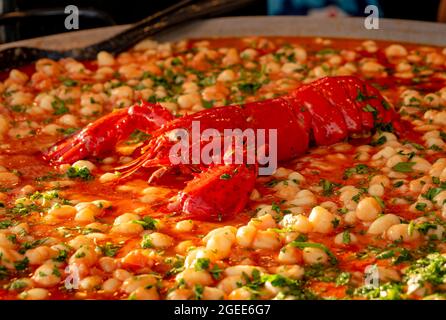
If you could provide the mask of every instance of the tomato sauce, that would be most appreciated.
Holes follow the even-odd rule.
[[[346,216],[355,211],[358,203],[366,197],[378,198],[383,204],[380,214],[397,214],[404,225],[423,217],[430,220],[429,211],[439,218],[441,209],[431,202],[414,211],[413,206],[421,202],[429,187],[440,187],[429,181],[417,188],[414,181],[424,176],[432,180],[429,169],[413,170],[415,156],[424,159],[431,165],[444,156],[444,152],[427,148],[424,133],[443,130],[442,124],[423,120],[423,113],[431,108],[423,103],[415,105],[421,110],[403,116],[402,130],[395,139],[421,145],[423,149],[410,156],[395,150],[409,145],[392,146],[392,136],[380,141],[380,133],[362,135],[333,146],[313,147],[303,156],[279,165],[282,169],[301,174],[303,178],[292,191],[310,190],[315,201],[297,205],[290,204],[296,199],[281,196],[281,188],[293,183],[284,176],[258,177],[255,189],[258,196],[252,198],[242,213],[223,221],[193,221],[194,227],[190,230],[178,232],[178,223],[184,220],[180,213],[169,212],[169,202],[184,186],[184,176],[176,172],[163,178],[156,187],[161,196],[150,194],[147,171],[110,185],[101,180],[105,173],[114,173],[114,168],[133,159],[134,154],[123,149],[133,145],[124,143],[107,157],[87,159],[95,165],[88,179],[66,176],[69,165],[53,166],[42,160],[42,152],[65,136],[68,128],[76,131],[121,105],[125,107],[142,99],[177,104],[172,110],[178,116],[197,111],[191,107],[178,107],[184,83],[191,82],[198,86],[198,104],[225,105],[266,99],[284,94],[324,73],[329,76],[350,72],[374,84],[397,109],[414,107],[405,103],[401,95],[404,90],[414,90],[423,96],[438,92],[445,87],[445,64],[427,64],[425,60],[444,57],[439,48],[426,49],[415,44],[404,44],[406,54],[394,61],[389,58],[389,42],[375,41],[376,52],[359,40],[299,38],[293,37],[253,38],[200,39],[187,41],[186,46],[167,50],[163,46],[144,53],[132,51],[123,54],[109,64],[99,61],[83,62],[82,67],[69,59],[59,62],[45,61],[19,69],[29,79],[17,80],[9,72],[0,74],[3,85],[0,112],[9,123],[0,146],[0,165],[18,177],[17,182],[2,186],[0,202],[5,209],[0,216],[0,221],[13,220],[15,225],[26,224],[28,229],[25,236],[18,233],[11,226],[0,230],[17,241],[4,249],[9,254],[13,249],[20,262],[30,250],[45,246],[49,252],[47,259],[34,263],[28,258],[28,265],[22,270],[3,265],[4,277],[0,279],[0,299],[26,299],[38,294],[31,288],[43,288],[42,299],[112,299],[167,298],[187,292],[191,298],[203,298],[197,291],[203,287],[216,288],[222,292],[222,298],[241,298],[239,288],[227,289],[223,284],[225,268],[241,265],[255,266],[273,276],[278,268],[301,264],[305,270],[305,287],[323,298],[365,298],[347,294],[349,288],[362,287],[365,267],[376,264],[400,272],[408,263],[396,266],[384,259],[377,259],[370,246],[382,251],[393,242],[384,236],[372,236],[367,233],[373,221],[348,221]],[[194,285],[181,283],[169,259],[187,259],[194,248],[206,246],[203,238],[215,229],[230,226],[237,229],[255,222],[262,210],[273,216],[274,226],[256,230],[277,232],[280,244],[271,248],[239,245],[235,240],[228,255],[210,263],[222,269],[218,277]],[[287,237],[298,239],[299,234],[304,238],[301,242],[318,243],[337,258],[333,279],[325,281],[307,274],[315,267],[305,259],[305,250],[298,249],[294,263],[280,261],[280,251],[288,245]],[[328,233],[291,231],[280,223],[283,216],[291,213],[309,217],[313,207],[322,205],[332,209],[333,226]],[[64,271],[68,265],[74,265],[80,250],[79,241],[83,241],[95,251],[96,260],[90,264],[84,264],[81,279],[98,282],[92,286],[86,281],[81,289],[69,290],[64,287],[67,276]],[[51,218],[50,211],[62,205],[75,206],[81,203],[92,203],[98,200],[111,202],[111,208],[101,208],[90,223],[77,221],[75,217]],[[143,217],[157,219],[157,230],[146,229],[134,234],[116,231],[118,218],[129,213],[140,216],[139,224],[147,223]],[[49,208],[42,204],[32,208],[22,215],[15,214],[22,198],[28,209],[33,194],[56,190],[58,194]],[[383,144],[391,147],[404,163],[412,163],[394,172],[381,160],[372,157],[383,149]],[[157,278],[156,295],[149,285],[131,291],[128,278],[155,273]],[[143,247],[142,242],[154,231],[168,235],[172,242],[166,247]],[[380,196],[370,195],[370,180],[377,175],[384,175],[389,182]],[[412,77],[402,77],[396,70],[400,63],[412,63],[412,69],[424,63],[421,75],[413,73]],[[45,279],[36,271],[46,263],[53,263],[56,269],[57,284]],[[357,199],[347,203],[342,200],[342,187],[353,186],[357,191]],[[414,242],[395,242],[399,247],[414,250],[428,240],[422,235]],[[68,258],[55,264],[56,245],[68,245]],[[262,287],[253,289],[256,282],[251,279],[249,290],[262,292],[255,298],[269,299],[275,296]],[[339,245],[334,238],[341,234],[354,234],[354,241]],[[223,70],[232,70],[237,80],[216,81]],[[341,272],[349,273],[350,281],[346,284],[338,284],[333,280]],[[13,289],[11,284],[29,280],[33,285]],[[46,238],[48,243],[35,244],[26,249],[24,244]],[[74,115],[76,125],[68,124],[70,119],[60,120],[62,115]],[[113,290],[107,290],[110,278],[118,284]],[[364,66],[371,60],[376,70],[372,72]],[[58,126],[57,134],[49,134],[52,123]],[[323,273],[330,274],[332,266],[325,265]],[[119,249],[106,251],[107,242]],[[51,103],[44,105],[45,95],[50,95]],[[25,112],[21,108],[15,101],[24,102]],[[130,89],[123,93],[116,89],[124,87]],[[104,263],[113,263],[113,268],[104,267]],[[358,165],[362,165],[363,172],[357,172]],[[401,180],[403,188],[394,187]],[[87,106],[97,111],[89,113]],[[433,126],[431,131],[421,126]],[[421,54],[420,59],[409,55]],[[90,231],[97,226],[104,229]],[[431,109],[441,111],[442,106]],[[234,59],[235,63],[225,62]]]

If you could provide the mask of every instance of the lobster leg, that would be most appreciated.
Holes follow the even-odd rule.
[[[151,104],[143,102],[141,105],[135,105],[125,109],[119,110],[101,118],[87,126],[78,133],[71,136],[59,142],[43,155],[44,159],[54,164],[71,163],[89,156],[95,157],[102,155],[108,151],[112,151],[118,142],[126,138],[136,129],[140,130],[146,133],[150,133],[173,119],[171,113],[158,104]]]

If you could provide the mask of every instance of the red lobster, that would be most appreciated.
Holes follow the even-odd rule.
[[[289,94],[278,98],[245,104],[213,108],[174,119],[171,113],[158,104],[143,103],[111,113],[90,124],[78,133],[59,142],[44,154],[44,158],[54,164],[70,163],[88,157],[97,157],[113,151],[117,143],[125,139],[136,129],[148,133],[151,137],[147,144],[140,149],[140,154],[134,161],[117,169],[123,173],[123,177],[129,176],[140,168],[161,168],[165,170],[174,167],[169,160],[168,153],[174,142],[168,137],[172,132],[179,129],[191,130],[193,121],[200,121],[200,132],[211,127],[221,132],[225,129],[277,129],[277,160],[282,161],[304,154],[312,142],[316,145],[329,145],[343,140],[352,134],[370,131],[378,126],[387,126],[391,123],[398,131],[399,125],[398,116],[376,88],[353,76],[324,77],[323,78],[298,88]],[[212,220],[230,217],[243,210],[254,187],[257,171],[257,165],[238,164],[203,165],[191,166],[195,171],[199,170],[179,194],[176,209],[185,217],[203,220]],[[160,174],[159,169],[153,174]]]

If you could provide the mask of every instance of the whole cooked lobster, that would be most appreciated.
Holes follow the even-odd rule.
[[[203,163],[187,165],[172,164],[169,157],[169,152],[176,141],[171,135],[180,129],[190,131],[194,122],[199,120],[201,133],[207,129],[214,129],[222,133],[227,129],[277,129],[277,161],[283,161],[304,154],[312,143],[316,145],[329,145],[343,140],[352,134],[366,132],[378,127],[387,127],[391,125],[398,131],[400,124],[397,114],[376,88],[353,76],[324,77],[323,78],[298,88],[289,94],[278,98],[244,104],[213,108],[177,118],[159,104],[143,103],[111,113],[90,124],[78,133],[59,142],[44,154],[44,158],[53,164],[72,163],[83,158],[103,156],[108,152],[113,152],[117,144],[127,138],[136,129],[151,135],[146,145],[134,152],[139,152],[135,160],[117,169],[122,172],[122,177],[127,177],[141,168],[154,169],[152,176],[160,176],[164,172],[175,167],[188,168],[193,177],[178,195],[176,204],[173,208],[185,217],[203,220],[211,220],[227,218],[243,210],[254,187],[257,174],[258,164],[217,162],[213,164]]]

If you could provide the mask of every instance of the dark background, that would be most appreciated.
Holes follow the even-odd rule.
[[[64,26],[65,17],[64,8],[68,5],[76,5],[80,10],[79,26],[81,30],[98,27],[135,22],[155,12],[176,2],[176,0],[123,0],[119,1],[105,0],[0,0],[0,43],[14,41],[34,37],[63,32],[67,32]],[[234,15],[300,15],[339,16],[365,16],[364,11],[365,6],[369,4],[378,5],[381,17],[430,21],[437,21],[437,17],[440,0],[407,1],[397,0],[282,0],[258,0],[243,9],[226,14],[227,16]]]

